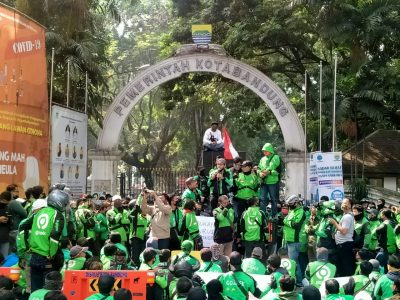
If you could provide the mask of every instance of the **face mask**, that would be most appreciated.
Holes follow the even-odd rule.
[[[384,205],[382,204],[378,204],[377,206],[378,210],[380,210],[384,208]]]
[[[287,215],[288,213],[288,208],[282,208],[281,211],[283,215]]]
[[[354,217],[355,221],[359,221],[363,219],[363,215],[364,214],[360,213],[356,215],[354,215]]]

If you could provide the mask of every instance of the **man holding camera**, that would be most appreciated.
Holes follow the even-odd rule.
[[[224,143],[221,132],[218,128],[219,123],[217,122],[212,122],[210,128],[205,131],[203,138],[203,146],[205,151],[223,151],[224,149]]]

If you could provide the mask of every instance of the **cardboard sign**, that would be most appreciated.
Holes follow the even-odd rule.
[[[203,240],[203,246],[207,248],[211,246],[214,242],[213,238],[214,232],[214,225],[215,219],[212,217],[196,216],[198,222],[200,234]]]

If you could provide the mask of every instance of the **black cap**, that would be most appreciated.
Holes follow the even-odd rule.
[[[213,125],[219,125],[219,122],[214,121],[210,124]]]
[[[253,165],[253,163],[251,161],[247,160],[245,160],[241,165],[241,167],[249,166],[252,167]]]

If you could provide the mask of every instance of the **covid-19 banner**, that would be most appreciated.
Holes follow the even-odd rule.
[[[63,183],[69,188],[73,197],[78,199],[79,195],[86,192],[86,178],[87,156],[87,115],[70,109],[58,106],[52,106],[52,139],[51,156],[52,160],[51,167],[51,184]]]
[[[319,201],[322,196],[326,196],[331,200],[343,200],[344,196],[342,163],[342,152],[312,152],[310,155],[309,182],[309,189],[310,199],[313,201]]]
[[[37,185],[41,185],[48,189],[48,159],[49,155],[48,134],[48,112],[47,79],[45,48],[45,32],[43,27],[20,13],[0,4],[0,191],[3,191],[8,184],[13,183],[18,184],[21,190]]]

